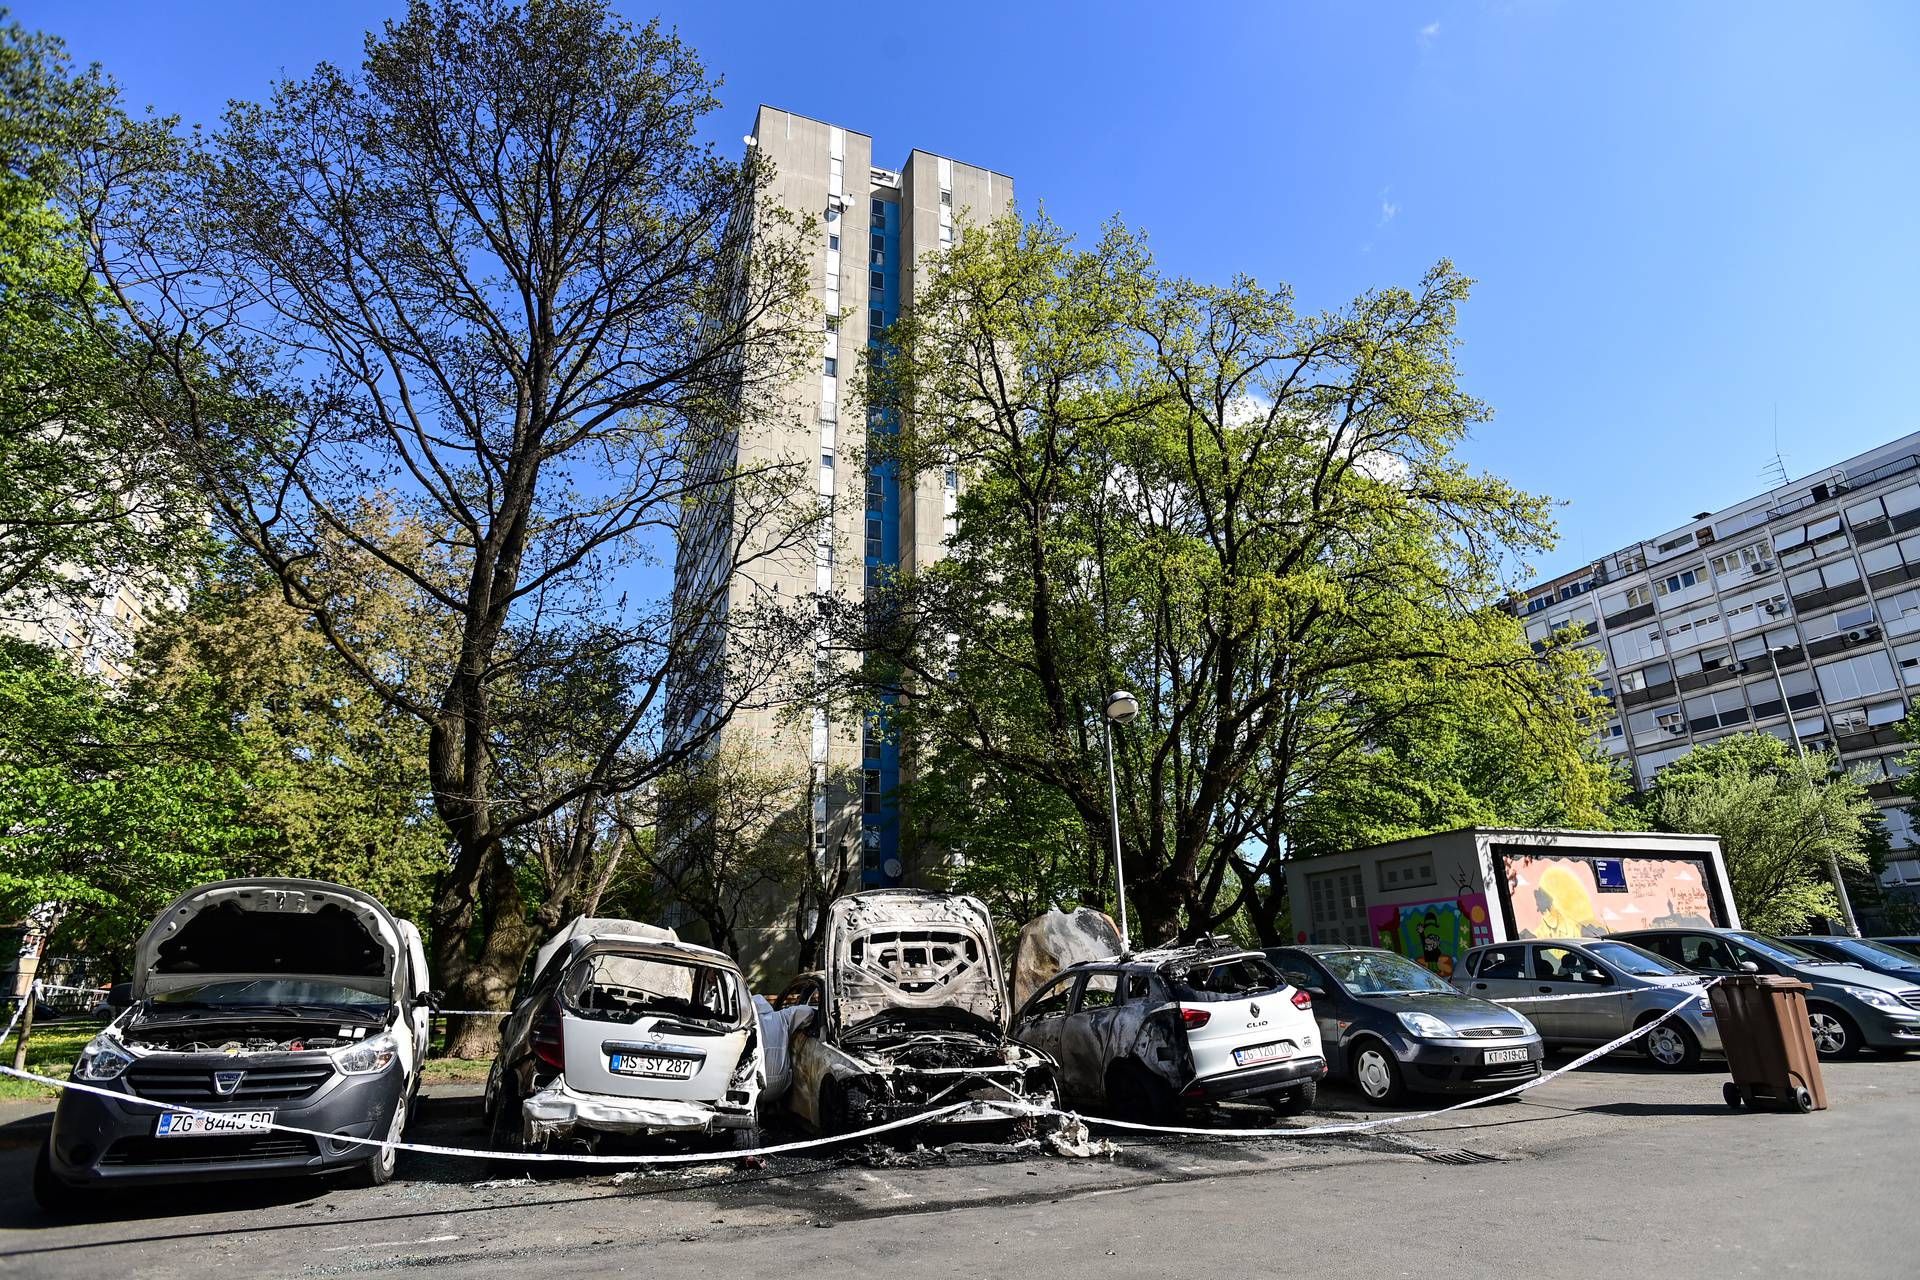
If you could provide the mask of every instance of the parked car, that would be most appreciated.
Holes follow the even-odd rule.
[[[1865,1046],[1886,1049],[1920,1047],[1920,986],[1866,970],[1855,964],[1834,962],[1776,937],[1747,930],[1673,928],[1627,932],[1616,935],[1697,972],[1710,974],[1757,973],[1794,977],[1813,985],[1807,996],[1808,1016],[1816,1048],[1822,1059],[1850,1056]]]
[[[1199,945],[1074,964],[1035,992],[1011,1024],[1014,1038],[1043,1050],[1059,1062],[1063,1092],[1072,1101],[1157,1123],[1172,1122],[1187,1104],[1256,1097],[1287,1113],[1313,1105],[1326,1066],[1308,995],[1292,987],[1262,954],[1227,945]]]
[[[394,1149],[274,1131],[272,1123],[355,1137],[400,1141],[417,1090],[432,998],[425,988],[425,960],[418,931],[360,890],[306,879],[225,880],[193,889],[172,903],[138,941],[128,1008],[84,1048],[71,1077],[115,1096],[63,1091],[35,1175],[35,1197],[49,1209],[70,1207],[83,1189],[144,1182],[343,1172],[373,1186],[391,1179]],[[217,1113],[214,1119],[138,1105],[141,1098]]]
[[[823,970],[798,976],[774,1003],[782,1010],[809,1005],[815,1015],[793,1027],[787,1106],[804,1124],[825,1135],[852,1131],[960,1102],[1015,1102],[1050,1108],[1057,1101],[1053,1058],[1007,1038],[1007,1001],[993,923],[985,905],[971,896],[906,889],[879,889],[843,896],[829,906]],[[979,1105],[941,1118],[942,1126],[1008,1125],[1002,1110]]]
[[[1293,984],[1309,994],[1331,1074],[1345,1077],[1370,1101],[1388,1106],[1400,1102],[1408,1092],[1437,1093],[1476,1092],[1508,1087],[1539,1076],[1545,1047],[1537,1028],[1521,1013],[1460,992],[1431,971],[1394,952],[1380,948],[1303,944],[1268,949],[1266,955]]]
[[[1920,957],[1885,943],[1869,939],[1823,935],[1791,935],[1784,940],[1827,960],[1855,964],[1881,975],[1898,979],[1910,985],[1920,985]]]
[[[672,931],[631,921],[581,916],[542,946],[528,965],[489,1073],[483,1104],[495,1145],[503,1149],[544,1148],[557,1139],[576,1139],[593,1148],[605,1134],[722,1135],[744,1148],[757,1145],[756,1113],[765,1075],[759,1027],[750,991],[736,962],[718,951],[680,941]]]
[[[1722,1053],[1720,1037],[1708,1002],[1690,999],[1698,990],[1698,979],[1684,967],[1623,941],[1585,938],[1485,944],[1469,949],[1453,980],[1465,993],[1490,1000],[1534,998],[1521,1007],[1549,1047],[1585,1047],[1606,1043],[1680,1006],[1686,1006],[1636,1043],[1653,1064],[1668,1069],[1690,1068],[1706,1053]]]
[[[1895,948],[1920,959],[1920,936],[1884,936],[1873,939],[1873,941]]]
[[[113,984],[103,992],[102,996],[93,1006],[90,1011],[91,1016],[112,1019],[127,1009],[131,1002],[132,983],[127,982]]]

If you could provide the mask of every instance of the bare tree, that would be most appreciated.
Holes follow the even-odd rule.
[[[608,802],[701,755],[735,709],[767,697],[805,631],[778,610],[728,606],[743,569],[809,542],[816,513],[799,458],[741,469],[733,443],[747,425],[774,412],[816,317],[809,308],[800,239],[757,197],[769,175],[719,158],[696,135],[717,100],[701,61],[670,33],[616,21],[602,0],[413,0],[406,15],[370,37],[357,75],[323,64],[258,105],[236,105],[206,143],[148,132],[92,159],[78,202],[96,235],[99,272],[171,370],[178,392],[170,409],[228,533],[255,551],[371,690],[427,725],[432,798],[453,846],[430,913],[434,962],[456,1005],[499,1009],[538,932],[565,918],[585,888]],[[354,633],[323,569],[328,535],[390,566],[459,639],[427,698],[388,678],[376,638]],[[398,495],[396,522],[447,530],[420,556],[350,515],[371,489]],[[679,532],[717,528],[708,569],[667,593],[662,567]],[[535,827],[551,859],[545,903],[530,906],[519,872]],[[171,165],[179,176],[165,195],[126,180],[142,166]],[[487,1028],[455,1023],[450,1052],[484,1051]],[[538,739],[547,767],[503,769],[502,760]],[[736,644],[708,643],[722,617]]]

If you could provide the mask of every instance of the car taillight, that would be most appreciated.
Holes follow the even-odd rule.
[[[1205,1026],[1210,1020],[1211,1016],[1210,1011],[1188,1007],[1182,1007],[1180,1011],[1181,1020],[1186,1028],[1196,1028]]]
[[[530,1041],[533,1052],[541,1062],[558,1069],[565,1069],[564,1029],[561,1011],[556,998],[549,1000],[536,1019],[531,1030]]]
[[[1311,997],[1305,990],[1295,989],[1290,998],[1292,1003],[1296,1008],[1304,1010],[1309,1009],[1312,1003]]]

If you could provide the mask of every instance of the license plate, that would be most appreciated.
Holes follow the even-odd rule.
[[[263,1110],[199,1115],[166,1112],[157,1118],[155,1137],[209,1136],[268,1132],[275,1116],[273,1110]]]
[[[609,1065],[612,1073],[618,1075],[641,1076],[675,1079],[690,1079],[695,1072],[697,1064],[694,1060],[686,1058],[631,1054],[610,1054]]]
[[[1530,1051],[1524,1047],[1493,1049],[1485,1051],[1484,1063],[1489,1065],[1505,1063],[1525,1062],[1529,1059]]]
[[[1234,1050],[1234,1057],[1236,1064],[1242,1066],[1250,1065],[1287,1058],[1292,1055],[1292,1046],[1285,1042],[1275,1042]]]

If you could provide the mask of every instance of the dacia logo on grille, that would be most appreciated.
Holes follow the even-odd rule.
[[[235,1092],[245,1075],[245,1071],[216,1071],[213,1076],[213,1080],[215,1092],[221,1096],[230,1096]]]

